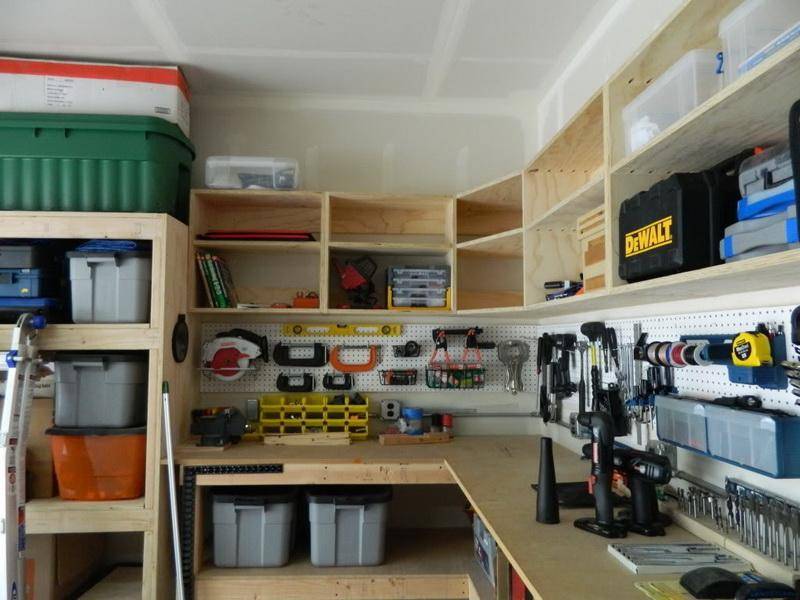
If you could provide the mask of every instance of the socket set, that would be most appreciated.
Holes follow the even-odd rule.
[[[677,490],[678,509],[693,518],[710,518],[718,532],[727,534],[736,532],[741,543],[796,571],[800,570],[800,505],[736,479],[727,477],[724,490],[690,481],[691,486]]]

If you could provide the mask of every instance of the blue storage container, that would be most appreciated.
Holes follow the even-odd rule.
[[[20,268],[5,268],[0,270],[0,297],[23,298],[34,298],[52,296],[56,294],[58,281],[57,274],[53,270]]]
[[[61,308],[61,303],[58,299],[50,298],[4,298],[0,297],[0,322],[5,323],[14,323],[19,315],[26,312],[43,315],[49,318],[59,313]]]
[[[800,417],[739,409],[710,404],[706,408],[709,454],[714,458],[776,478],[800,477]]]

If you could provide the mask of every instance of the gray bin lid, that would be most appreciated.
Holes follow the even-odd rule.
[[[298,494],[297,488],[292,486],[260,486],[256,487],[226,487],[216,488],[213,493],[214,502],[233,503],[240,505],[264,505],[294,502]]]
[[[392,497],[392,487],[379,485],[351,485],[349,486],[315,486],[308,489],[306,495],[310,502],[318,504],[341,504],[354,505],[384,503],[389,502]]]

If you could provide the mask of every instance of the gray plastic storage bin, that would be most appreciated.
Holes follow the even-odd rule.
[[[26,269],[43,268],[53,263],[52,250],[47,247],[39,245],[0,245],[0,268],[7,269]]]
[[[75,323],[149,323],[151,268],[151,257],[149,252],[132,251],[134,252],[68,252],[71,290],[72,318]]]
[[[308,491],[311,550],[311,561],[314,566],[322,567],[339,566],[373,566],[384,562],[386,526],[389,502],[392,496],[392,489],[388,486],[317,486]]]
[[[297,492],[296,488],[276,486],[253,488],[223,488],[215,491],[213,497],[213,516],[214,534],[213,538],[214,564],[218,567],[279,567],[288,563],[293,535]]]
[[[148,364],[145,355],[127,354],[59,354],[55,362],[56,391],[55,404],[55,426],[60,427],[82,427],[125,428],[143,426],[146,422]]]

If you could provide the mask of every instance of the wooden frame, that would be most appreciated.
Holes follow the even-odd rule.
[[[64,350],[148,350],[148,391],[145,495],[141,499],[103,502],[70,502],[56,498],[31,500],[26,505],[26,525],[28,534],[123,532],[144,532],[143,564],[155,566],[159,528],[161,437],[161,381],[168,380],[178,389],[182,384],[182,367],[173,362],[170,348],[172,329],[178,315],[187,312],[185,287],[174,283],[187,281],[186,271],[188,240],[186,226],[171,217],[161,214],[47,212],[1,212],[0,223],[6,237],[44,239],[81,239],[112,238],[150,241],[152,246],[151,299],[150,321],[146,324],[94,325],[52,324],[45,329],[40,339],[40,348],[45,351]],[[166,592],[158,588],[156,568],[142,570],[141,587],[144,598],[155,598]],[[12,326],[2,326],[9,335]]]

